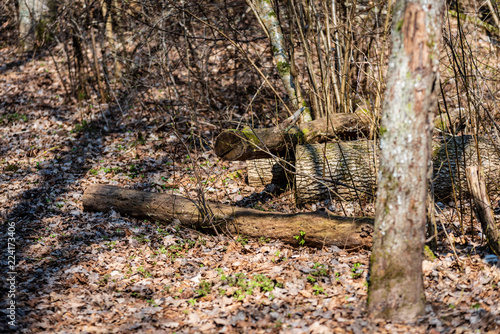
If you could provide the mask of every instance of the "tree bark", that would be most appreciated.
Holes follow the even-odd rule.
[[[485,184],[481,169],[476,166],[471,166],[466,169],[466,173],[469,186],[475,205],[475,210],[477,217],[481,224],[482,230],[485,236],[490,249],[498,256],[500,256],[500,235],[499,230],[496,224],[489,197],[486,190],[486,184]]]
[[[37,40],[44,38],[43,34],[49,34],[48,27],[51,15],[51,6],[53,6],[53,0],[18,0],[19,20],[19,37],[20,37],[23,50],[29,50],[35,47]]]
[[[273,157],[273,155],[284,156],[291,153],[294,145],[299,144],[322,142],[343,139],[352,139],[373,137],[373,116],[365,110],[359,110],[354,113],[338,113],[296,126],[295,121],[291,122],[287,120],[278,126],[270,128],[257,129],[246,127],[241,130],[233,129],[223,131],[217,138],[214,147],[215,153],[224,160],[238,161]],[[456,112],[449,115],[445,114],[436,116],[433,123],[437,132],[454,133],[464,125],[465,118],[460,119],[460,113]]]
[[[293,174],[289,172],[294,169],[293,161],[289,160],[285,163],[282,159],[272,158],[257,159],[247,160],[247,166],[248,184],[254,187],[258,187],[273,183],[283,187],[287,185],[282,183],[293,180]],[[434,120],[435,131],[441,133],[455,133],[462,128],[466,119],[456,112],[436,116]],[[311,193],[302,192],[304,195],[309,196],[311,201],[317,199],[319,200],[328,198],[330,194],[325,192],[330,187],[320,186],[311,186]],[[484,148],[484,152],[489,155],[497,150],[485,140],[486,145]],[[309,183],[313,183],[314,179],[299,175],[298,178],[302,177],[301,182]],[[332,160],[327,149],[325,156],[330,162],[339,163],[339,160]],[[464,150],[470,151],[471,147],[470,142],[467,138]],[[304,168],[316,169],[307,165],[315,160],[308,162],[302,161]],[[356,196],[341,197],[331,194],[336,197],[348,200],[355,199]],[[433,142],[433,147],[437,149],[442,146],[437,142]],[[370,154],[359,147],[360,151],[359,154]],[[321,168],[325,161],[319,161],[318,167]],[[450,194],[449,190],[443,189],[446,193],[446,198]],[[445,188],[452,184],[442,184]],[[347,141],[343,145],[350,145]],[[335,137],[333,133],[328,136]],[[448,159],[440,159],[444,162]],[[441,201],[447,201],[444,197]],[[282,168],[285,164],[287,169]],[[317,147],[313,143],[312,147]],[[377,157],[378,155],[378,146],[377,148]],[[461,155],[459,148],[458,153]],[[440,162],[437,166],[441,166]],[[306,199],[303,203],[307,203]],[[317,156],[324,156],[322,154]]]
[[[354,113],[342,114],[341,113],[302,124],[298,126],[294,125],[289,126],[285,123],[273,128],[254,129],[246,127],[242,130],[233,129],[224,131],[217,137],[214,148],[216,154],[224,160],[238,161],[262,158],[268,158],[274,155],[285,156],[287,152],[293,152],[294,145],[303,143],[307,143],[342,138],[355,138],[361,135],[369,136],[372,121],[370,116],[362,111]]]
[[[262,159],[247,160],[247,168],[248,184],[253,187],[258,187],[265,186],[269,184],[274,184],[284,189],[289,184],[293,184],[293,162],[281,159],[269,158],[264,158]]]
[[[370,276],[368,296],[368,311],[372,317],[390,319],[394,321],[413,321],[424,312],[425,302],[422,269],[423,248],[425,241],[426,199],[430,175],[431,151],[432,113],[436,108],[437,96],[439,55],[438,46],[440,44],[444,1],[440,0],[431,2],[423,0],[399,0],[395,3],[392,31],[392,50],[389,62],[387,86],[380,130],[381,140],[380,170],[376,203],[376,213],[374,235],[374,245],[370,261]]]
[[[300,88],[294,74],[285,45],[285,41],[279,20],[271,2],[267,0],[246,0],[254,11],[258,19],[266,33],[271,43],[272,49],[272,53],[275,64],[285,89],[295,109],[302,107],[306,107],[304,111],[300,116],[300,123],[308,122],[312,120],[311,112],[302,96]]]
[[[259,210],[235,207],[212,203],[201,203],[180,196],[131,190],[109,185],[91,185],[84,193],[82,200],[85,211],[97,211],[106,212],[112,209],[122,214],[129,215],[139,218],[146,218],[166,222],[178,219],[182,224],[204,230],[216,226],[221,231],[253,237],[272,237],[293,245],[324,246],[333,245],[344,248],[367,247],[371,246],[371,235],[373,228],[373,220],[369,218],[352,218],[336,216],[320,211],[309,213],[288,214],[263,212]],[[305,233],[302,238],[300,231]],[[299,244],[301,240],[305,241]]]
[[[376,187],[376,171],[378,164],[378,158],[379,152],[374,141],[361,140],[308,145],[297,145],[295,167],[296,173],[295,192],[296,204],[300,206],[312,202],[331,198],[342,201],[361,200],[369,200],[375,197]]]

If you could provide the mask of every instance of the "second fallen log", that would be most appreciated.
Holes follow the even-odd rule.
[[[296,149],[296,161],[295,165],[296,179],[296,203],[300,205],[332,198],[338,200],[354,200],[361,199],[366,200],[374,197],[376,193],[378,157],[378,149],[373,141],[360,140],[356,141],[307,145],[298,145]],[[477,146],[471,136],[458,136],[442,142],[433,141],[433,175],[432,179],[436,201],[447,203],[453,200],[452,193],[470,195],[465,174],[466,167],[478,164],[477,151],[481,156],[481,164],[483,168],[487,190],[490,195],[500,195],[500,154],[494,143],[486,138],[478,138]]]
[[[471,166],[466,169],[467,180],[474,202],[476,215],[480,223],[488,244],[493,252],[498,256],[500,256],[500,236],[499,229],[496,224],[490,200],[486,190],[486,185],[483,178],[481,168],[475,166]]]

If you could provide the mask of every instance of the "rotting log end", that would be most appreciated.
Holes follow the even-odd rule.
[[[245,141],[239,131],[234,130],[232,131],[225,131],[220,134],[216,139],[214,147],[214,150],[217,156],[221,157],[222,159],[231,161],[238,160],[242,160],[241,157],[244,154],[246,145]]]

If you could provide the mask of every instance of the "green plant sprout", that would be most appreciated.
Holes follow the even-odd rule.
[[[356,263],[352,266],[354,267],[350,270],[352,271],[351,276],[353,278],[358,278],[362,276],[363,271],[364,270],[360,269],[361,265],[361,263]]]
[[[293,237],[299,242],[297,243],[301,246],[303,246],[305,243],[305,235],[306,233],[304,231],[300,230],[299,233],[300,234]]]
[[[315,284],[312,289],[313,289],[313,293],[316,295],[319,295],[320,293],[324,293],[324,288],[316,284]]]

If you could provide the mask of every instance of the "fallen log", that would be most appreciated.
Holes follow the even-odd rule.
[[[296,150],[296,157],[295,168],[296,172],[295,195],[297,205],[302,205],[320,200],[327,199],[331,196],[337,200],[348,201],[360,199],[369,200],[375,196],[377,180],[376,175],[376,168],[378,164],[378,149],[374,141],[366,140],[304,145],[297,145]]]
[[[269,237],[279,239],[294,246],[299,244],[311,246],[329,246],[333,245],[344,248],[365,247],[370,247],[372,242],[373,218],[351,218],[332,215],[323,211],[292,214],[264,212],[257,210],[212,203],[201,203],[181,196],[158,193],[151,193],[133,190],[107,185],[91,185],[85,191],[82,198],[84,210],[106,212],[112,209],[121,214],[165,222],[170,222],[177,218],[184,225],[204,230],[216,227],[221,231],[253,237]]]
[[[295,191],[296,203],[300,205],[331,198],[339,200],[368,200],[374,197],[376,192],[378,157],[378,149],[373,141],[361,140],[357,141],[307,145],[297,145],[296,154],[295,170],[296,174]],[[462,136],[449,139],[443,143],[435,141],[433,145],[433,183],[435,199],[445,203],[453,200],[452,191],[469,196],[469,191],[465,175],[465,168],[478,163],[476,147],[472,136]],[[481,156],[481,163],[484,171],[486,184],[489,194],[500,195],[500,154],[493,142],[485,138],[479,138],[477,147]]]
[[[281,188],[285,188],[289,184],[293,184],[294,174],[293,176],[294,165],[293,161],[287,161],[283,159],[275,158],[265,158],[261,159],[246,160],[247,168],[248,184],[253,187],[258,187],[265,186],[269,184],[274,184]]]
[[[239,161],[265,158],[284,157],[293,160],[294,146],[298,144],[308,144],[338,140],[365,138],[373,137],[374,121],[372,116],[364,110],[359,110],[354,113],[339,113],[299,125],[294,125],[296,120],[292,117],[276,127],[259,129],[246,127],[241,130],[233,129],[223,131],[216,139],[214,147],[215,153],[224,160]],[[454,132],[463,126],[466,121],[457,111],[449,115],[445,114],[435,117],[434,124],[436,130],[442,132]]]
[[[234,129],[223,131],[216,139],[214,149],[216,154],[223,159],[234,161],[239,160],[239,161],[262,158],[268,158],[274,155],[285,156],[287,152],[293,152],[295,144],[299,144],[343,138],[356,138],[362,135],[369,136],[370,130],[372,126],[372,118],[362,110],[355,113],[341,113],[335,114],[328,118],[322,118],[299,125],[287,125],[287,123],[281,124],[277,127],[257,129],[246,127],[241,130]]]

